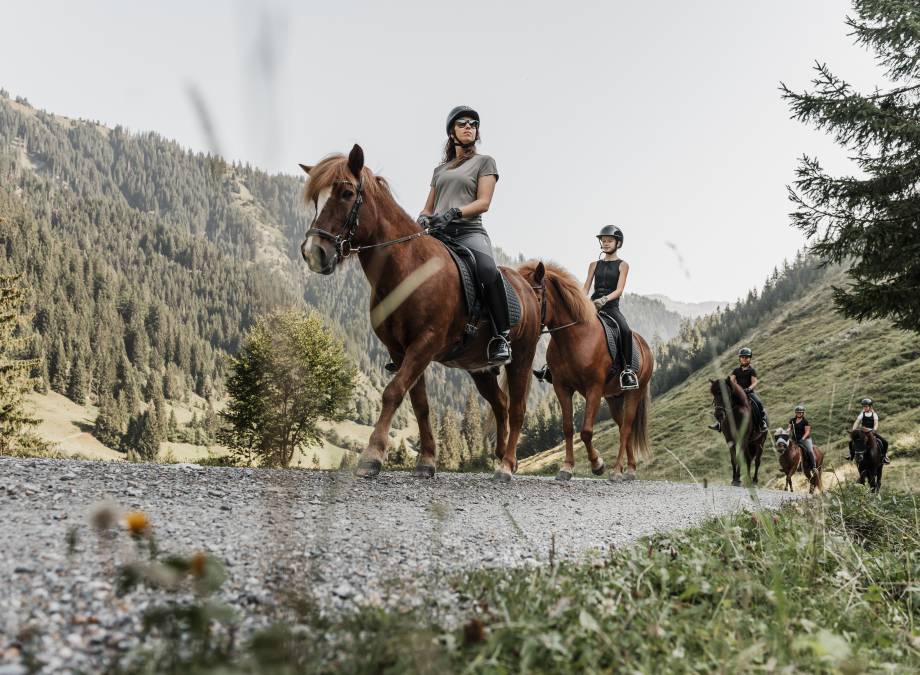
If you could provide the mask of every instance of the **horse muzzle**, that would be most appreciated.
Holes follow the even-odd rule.
[[[317,237],[311,236],[305,240],[301,246],[301,254],[311,271],[325,275],[329,275],[333,273],[338,263],[339,259],[338,253],[334,249],[330,249],[324,242]]]

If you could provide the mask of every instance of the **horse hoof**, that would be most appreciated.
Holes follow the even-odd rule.
[[[417,465],[413,472],[413,476],[417,478],[434,478],[436,471],[435,467],[428,465]]]
[[[598,476],[603,475],[606,469],[605,464],[602,462],[598,468],[592,468],[592,471],[593,475]]]
[[[361,460],[358,465],[355,472],[356,476],[362,478],[372,478],[377,476],[380,472],[382,468],[382,463],[378,460]]]
[[[635,473],[631,472],[626,472],[628,473],[622,474],[623,477],[623,481],[628,482],[634,481],[637,479]]]
[[[573,476],[571,472],[565,470],[561,470],[556,474],[555,480],[561,482],[566,482],[571,480]]]
[[[737,481],[733,480],[731,484],[734,487],[741,487],[742,483],[739,481]]]
[[[493,474],[493,480],[497,482],[504,483],[510,483],[512,479],[512,474],[504,471],[498,470]]]
[[[617,483],[625,481],[626,479],[624,474],[611,472],[608,478],[609,482],[613,483]]]

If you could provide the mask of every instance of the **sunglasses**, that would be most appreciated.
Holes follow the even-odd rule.
[[[460,127],[464,127],[468,126],[475,129],[479,129],[480,123],[478,120],[466,118],[462,118],[455,121],[455,126]]]

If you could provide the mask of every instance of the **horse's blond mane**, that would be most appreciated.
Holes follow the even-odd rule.
[[[593,304],[583,291],[582,286],[570,272],[558,264],[551,262],[543,262],[547,283],[552,283],[559,297],[562,304],[571,316],[573,321],[586,322],[593,320],[596,314]],[[532,281],[537,267],[541,261],[532,260],[525,263],[518,267],[518,271],[526,278]]]

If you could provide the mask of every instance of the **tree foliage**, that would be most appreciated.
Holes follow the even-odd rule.
[[[815,157],[802,157],[795,182],[788,192],[796,208],[792,222],[812,240],[811,250],[828,261],[853,263],[848,273],[852,283],[835,289],[835,303],[845,316],[859,319],[888,318],[899,328],[920,332],[920,225],[920,17],[920,3],[901,0],[854,0],[855,16],[846,20],[857,44],[871,49],[890,83],[869,93],[861,92],[823,63],[816,63],[812,91],[796,92],[782,84],[783,95],[797,119],[833,136],[857,165],[859,175],[831,176]]]
[[[231,399],[221,415],[228,425],[219,436],[243,460],[253,455],[265,466],[289,466],[296,450],[322,441],[318,424],[320,420],[341,421],[350,409],[358,372],[346,355],[343,345],[325,330],[318,314],[306,314],[299,310],[288,309],[273,312],[256,323],[246,338],[238,355],[231,360],[231,373],[226,386]]]
[[[25,342],[21,335],[20,327],[22,321],[21,310],[24,300],[22,291],[18,284],[19,276],[0,275],[0,454],[6,453],[23,430],[34,425],[37,421],[25,411],[24,398],[26,394],[32,387],[29,374],[36,360],[23,357]]]

